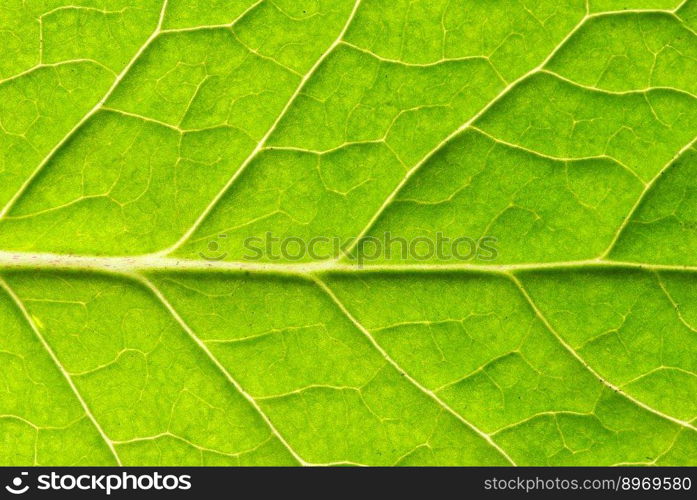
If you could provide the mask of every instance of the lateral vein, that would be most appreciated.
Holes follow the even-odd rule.
[[[36,168],[9,200],[0,212],[0,221],[4,218],[46,165],[70,138],[94,115],[98,112],[120,84],[123,79],[143,53],[158,36],[160,32],[169,0],[164,0],[161,9],[157,25],[155,29],[122,70],[116,77],[112,84],[104,95],[75,125],[49,152],[42,160]]]
[[[607,387],[643,409],[690,430],[697,431],[697,428],[689,422],[681,420],[666,414],[652,407],[624,391],[618,386],[606,379],[584,360],[572,346],[566,342],[562,336],[556,331],[543,314],[519,279],[511,274],[511,279],[530,306],[538,319],[542,322],[545,327],[570,354],[597,379]]]
[[[386,361],[401,374],[415,387],[434,401],[442,408],[478,435],[494,448],[513,466],[517,465],[504,449],[499,446],[492,438],[491,435],[486,433],[467,420],[443,401],[438,395],[418,382],[393,359],[382,347],[373,336],[348,310],[327,284],[315,276],[314,281],[319,288],[324,291],[342,313],[367,339]]]
[[[170,247],[159,252],[158,255],[167,255],[172,253],[182,246],[200,226],[209,214],[245,170],[264,148],[266,143],[290,108],[300,94],[309,80],[316,72],[319,67],[329,55],[333,52],[335,47],[340,44],[347,30],[354,18],[360,4],[361,0],[356,0],[354,4],[353,9],[338,36],[334,41],[316,61],[310,69],[301,79],[293,94],[289,98],[279,115],[252,151],[243,162],[213,199],[199,215],[192,226]]]
[[[289,452],[299,464],[306,466],[315,465],[306,461],[291,447],[256,401],[239,383],[220,362],[173,307],[159,289],[149,280],[142,276],[135,276],[134,278],[150,290],[180,326],[206,355],[216,367],[235,388],[248,402],[256,411],[269,428],[271,432]]]
[[[13,301],[32,330],[52,360],[54,364],[67,382],[83,409],[86,415],[92,423],[106,444],[119,466],[123,465],[115,448],[114,443],[107,435],[97,420],[79,391],[67,370],[63,366],[52,348],[40,331],[31,317],[22,301],[4,279],[0,278],[0,288],[4,289]]]

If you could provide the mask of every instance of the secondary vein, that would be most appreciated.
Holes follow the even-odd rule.
[[[67,370],[63,366],[52,348],[35,324],[22,301],[16,294],[12,288],[4,280],[0,278],[0,287],[8,294],[39,341],[50,357],[56,367],[65,379],[86,415],[92,423],[109,449],[119,466],[123,465],[117,453],[113,442],[107,435],[97,420],[79,391]]]
[[[161,30],[164,17],[169,0],[164,0],[162,5],[158,22],[155,29],[123,69],[116,77],[112,84],[103,96],[48,153],[20,187],[9,200],[0,212],[0,221],[4,218],[42,170],[69,139],[94,115],[98,112],[120,84],[123,79],[143,53],[158,36]]]
[[[389,364],[401,374],[414,386],[434,401],[442,408],[478,435],[494,448],[513,466],[517,465],[504,449],[493,440],[491,436],[474,425],[453,409],[432,391],[422,385],[401,367],[382,347],[373,336],[350,312],[324,281],[315,276],[314,281],[321,290],[323,290],[345,317],[358,329]]]
[[[243,172],[264,148],[265,144],[276,129],[278,125],[304,88],[306,84],[327,57],[333,52],[335,47],[339,45],[355,16],[361,1],[362,0],[356,0],[354,4],[353,9],[338,36],[334,41],[316,61],[315,63],[301,79],[297,87],[276,119],[252,151],[213,199],[199,215],[193,225],[170,247],[157,253],[161,255],[167,255],[174,252],[185,243],[199,227],[222,198]]]
[[[312,464],[304,460],[289,444],[277,429],[256,401],[239,383],[212,353],[205,344],[195,333],[174,308],[167,299],[161,292],[151,281],[144,277],[136,277],[153,294],[180,326],[206,355],[209,359],[223,375],[248,402],[252,406],[268,427],[273,435],[278,439],[299,464],[307,466]]]
[[[545,327],[568,352],[597,379],[607,387],[643,409],[690,430],[697,431],[697,428],[689,422],[681,420],[666,414],[652,407],[624,391],[618,386],[615,385],[601,375],[589,364],[584,360],[572,346],[567,343],[564,339],[553,327],[546,317],[541,311],[519,279],[514,276],[510,277],[518,289],[530,306],[538,319],[542,322]]]

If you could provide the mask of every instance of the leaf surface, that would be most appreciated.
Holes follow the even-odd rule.
[[[697,86],[697,1],[685,0],[594,0],[477,2],[466,0],[193,0],[7,1],[0,7],[0,104],[0,465],[542,465],[697,465]],[[493,237],[496,257],[450,261],[441,255],[392,252],[370,257],[367,243],[386,234],[405,241]],[[343,254],[278,258],[266,246],[251,260],[247,244],[268,235],[308,242],[315,238],[348,240]]]

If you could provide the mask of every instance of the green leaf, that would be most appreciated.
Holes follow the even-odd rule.
[[[0,465],[613,465],[620,464],[697,465],[697,74],[697,1],[688,0],[560,0],[479,2],[468,0],[78,0],[5,0],[0,12],[0,257]],[[422,252],[440,238],[494,244],[492,251],[467,257]],[[269,235],[284,243],[320,241],[320,254],[282,255],[261,243],[250,256],[249,241],[268,242]],[[409,251],[375,251],[370,245],[387,235],[394,242],[419,242]]]

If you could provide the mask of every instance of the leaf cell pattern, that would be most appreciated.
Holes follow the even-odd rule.
[[[0,12],[0,180],[0,465],[697,465],[697,125],[697,3],[693,0],[542,0],[538,1],[406,0],[6,0]],[[499,246],[497,260],[454,263],[393,255],[362,265],[360,241],[388,232],[402,238],[495,236]],[[244,239],[269,233],[308,239],[318,236],[354,238],[350,253],[328,260],[280,261],[265,253],[254,263],[244,258]],[[224,251],[218,260],[202,259],[212,240],[224,237]]]

